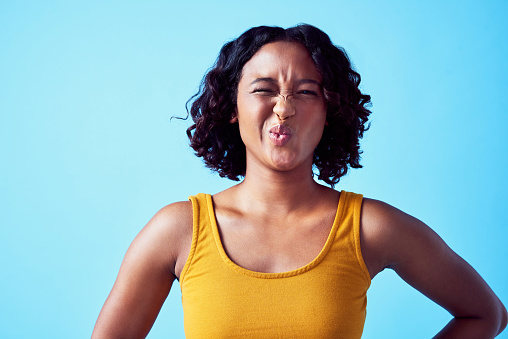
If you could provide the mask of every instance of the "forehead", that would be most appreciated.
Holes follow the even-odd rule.
[[[256,54],[245,64],[242,70],[242,75],[241,80],[245,77],[253,78],[262,77],[270,77],[275,79],[284,81],[302,77],[315,80],[321,82],[322,78],[321,74],[315,65],[307,49],[302,44],[294,42],[274,42],[265,45],[258,50]]]

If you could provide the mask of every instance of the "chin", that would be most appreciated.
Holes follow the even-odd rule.
[[[293,158],[291,159],[274,159],[272,163],[274,168],[279,171],[283,171],[285,172],[294,170],[298,169],[302,169],[307,167],[305,161],[297,161],[297,160]],[[312,165],[309,166],[312,167]]]

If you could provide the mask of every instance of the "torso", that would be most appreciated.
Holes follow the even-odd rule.
[[[365,318],[366,292],[370,283],[369,275],[361,258],[358,241],[361,196],[344,192],[329,191],[331,195],[322,201],[309,201],[310,208],[302,206],[290,213],[284,223],[270,223],[274,219],[241,212],[222,201],[220,197],[201,194],[191,197],[195,223],[192,249],[180,277],[185,330],[189,338],[213,337],[277,337],[277,332],[293,337],[337,337],[360,338]],[[248,206],[254,206],[255,202],[250,201]],[[218,205],[222,210],[219,216]],[[237,205],[243,205],[236,199]]]

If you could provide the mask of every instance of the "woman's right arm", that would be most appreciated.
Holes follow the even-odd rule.
[[[130,246],[125,256],[115,283],[100,313],[91,338],[144,338],[150,330],[171,288],[173,282],[183,266],[189,252],[192,239],[192,207],[189,201],[171,204],[165,207],[156,214],[136,237]]]

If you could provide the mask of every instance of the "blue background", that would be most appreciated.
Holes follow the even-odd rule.
[[[373,97],[372,127],[363,140],[363,169],[352,171],[336,188],[353,191],[388,202],[428,223],[446,242],[476,268],[506,304],[508,300],[506,207],[508,126],[505,97],[508,89],[507,1],[359,1],[259,1],[242,4],[232,1],[194,2],[157,1],[0,1],[0,338],[68,338],[89,337],[101,307],[112,286],[124,254],[133,238],[160,207],[199,192],[216,193],[233,183],[207,171],[188,146],[185,131],[191,121],[170,120],[171,116],[186,116],[185,102],[196,90],[203,74],[213,63],[221,46],[252,26],[264,24],[287,27],[305,21],[326,31],[335,43],[345,47],[362,77],[362,89]],[[449,314],[411,288],[391,271],[378,274],[370,288],[364,338],[429,338],[449,321]],[[148,338],[184,338],[179,287],[176,282]]]

